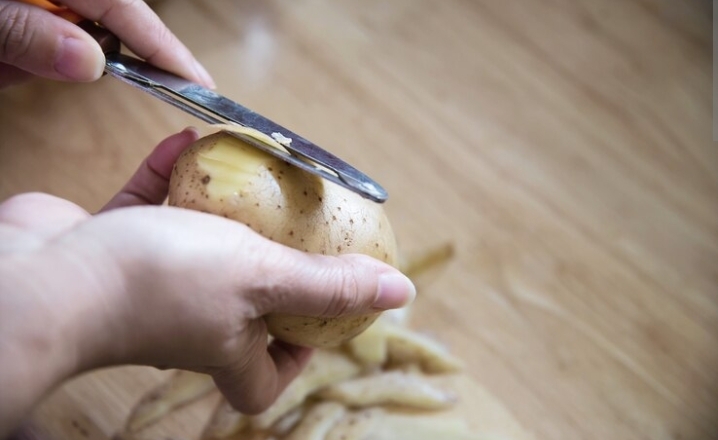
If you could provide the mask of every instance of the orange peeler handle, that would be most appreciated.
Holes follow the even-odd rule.
[[[46,10],[58,16],[76,24],[84,20],[84,18],[63,5],[57,4],[49,0],[19,0],[20,2],[32,5]]]
[[[90,35],[98,42],[104,53],[119,52],[121,44],[119,39],[109,31],[103,27],[89,20],[87,20],[64,5],[58,4],[50,0],[16,0],[16,1],[41,8],[53,14],[77,25]]]

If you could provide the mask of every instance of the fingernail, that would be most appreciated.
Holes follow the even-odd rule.
[[[195,138],[198,138],[199,136],[199,132],[197,128],[193,126],[188,126],[183,129],[182,132],[190,135]]]
[[[90,42],[71,37],[63,39],[59,52],[56,57],[54,67],[57,72],[69,80],[80,81],[92,81],[100,78],[104,68],[104,57],[98,49]]]
[[[212,89],[216,89],[216,85],[214,81],[205,68],[199,62],[195,60],[195,64],[194,67],[196,72],[204,84],[206,86]]]
[[[374,308],[383,310],[397,308],[404,306],[412,302],[416,296],[416,291],[415,287],[408,277],[401,274],[391,273],[393,274],[384,274],[379,277],[378,295],[373,305]]]

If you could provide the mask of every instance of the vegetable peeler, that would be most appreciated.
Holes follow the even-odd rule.
[[[366,175],[339,158],[306,139],[263,116],[225,97],[186,79],[153,66],[143,60],[120,53],[121,41],[107,29],[76,14],[67,8],[47,0],[19,0],[25,3],[45,9],[76,24],[91,35],[100,45],[106,57],[105,73],[125,83],[137,88],[210,124],[237,124],[257,131],[276,140],[284,149],[276,148],[247,135],[232,132],[228,133],[241,139],[247,143],[295,166],[342,186],[374,202],[383,203],[389,198],[386,190]]]

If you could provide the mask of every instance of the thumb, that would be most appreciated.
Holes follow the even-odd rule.
[[[104,67],[104,55],[98,43],[88,34],[72,23],[38,7],[13,1],[0,0],[0,63],[8,64],[36,75],[52,79],[70,81],[90,81],[98,79],[101,75]]]
[[[367,313],[402,307],[412,302],[416,295],[416,290],[410,279],[391,266],[364,255],[352,254],[337,256],[327,256],[303,253],[278,245],[282,254],[280,258],[271,258],[263,259],[266,268],[261,268],[257,273],[258,284],[250,297],[258,317],[271,313],[281,313],[304,316],[325,317]]]

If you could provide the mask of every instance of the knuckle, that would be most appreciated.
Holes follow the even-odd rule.
[[[336,284],[337,288],[331,294],[330,300],[327,305],[325,316],[340,316],[349,314],[355,311],[361,306],[360,295],[360,281],[357,274],[350,265],[341,265],[335,277],[340,281]]]
[[[120,14],[134,10],[139,0],[113,0],[105,2],[106,5],[102,11],[97,15],[96,21],[103,22],[107,20],[107,18],[112,16],[116,14]]]
[[[162,53],[165,48],[174,46],[177,44],[177,40],[173,33],[165,26],[159,26],[156,30],[156,38],[154,39],[155,43],[146,55],[145,57],[148,61],[152,61],[156,58]]]
[[[28,26],[29,18],[29,9],[9,2],[0,4],[0,58],[6,62],[12,63],[26,55],[30,49],[33,36],[32,26]]]
[[[256,273],[253,288],[246,292],[244,296],[247,302],[248,310],[248,318],[253,319],[274,311],[278,304],[282,304],[284,292],[279,287],[274,276],[268,274],[256,275]]]
[[[165,26],[160,26],[157,30],[157,40],[159,46],[163,46],[175,43],[176,39],[175,35]]]
[[[237,249],[236,261],[247,261],[247,254],[252,255],[249,267],[238,268],[233,277],[238,285],[248,285],[252,287],[245,291],[244,297],[248,307],[248,318],[255,318],[275,311],[279,305],[285,303],[287,296],[294,294],[292,287],[298,285],[301,271],[295,269],[292,261],[284,253],[280,252],[273,246],[268,247],[263,238],[258,241],[253,240],[258,237],[253,234],[247,234],[246,249]],[[249,231],[244,225],[237,225],[244,228]]]

